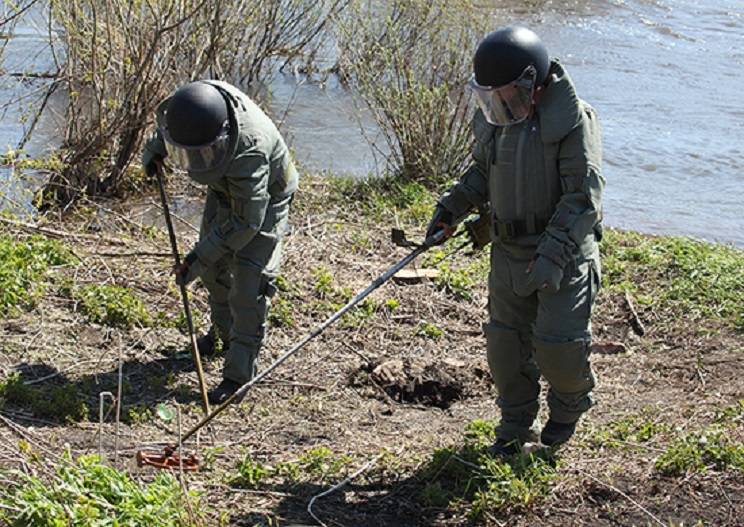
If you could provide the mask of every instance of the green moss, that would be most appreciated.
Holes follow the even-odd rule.
[[[150,484],[143,484],[134,480],[126,473],[101,464],[95,456],[83,456],[71,465],[63,465],[59,467],[55,478],[47,480],[20,472],[13,473],[20,485],[11,487],[0,493],[0,523],[12,526],[54,527],[72,525],[83,527],[138,525],[155,525],[163,527],[186,527],[192,524],[187,512],[186,499],[193,499],[196,494],[190,493],[187,498],[174,476],[166,472],[157,472]],[[197,519],[202,518],[198,507],[193,506]]]
[[[23,240],[18,240],[5,236],[0,236],[0,316],[6,315],[20,306],[31,306],[43,292],[44,286],[44,279],[50,267],[68,264],[73,261],[73,255],[58,242],[40,236],[36,236]]]

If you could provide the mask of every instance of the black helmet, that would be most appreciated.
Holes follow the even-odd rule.
[[[490,33],[481,42],[476,51],[474,59],[474,68],[475,80],[478,85],[495,87],[502,86],[517,80],[530,65],[534,66],[536,75],[535,81],[538,86],[543,84],[547,78],[550,62],[547,50],[538,36],[532,30],[519,26],[509,26]]]
[[[167,106],[165,116],[168,132],[173,141],[183,146],[195,146],[208,144],[218,137],[229,118],[227,103],[219,89],[205,82],[192,82],[177,89],[171,97]]]

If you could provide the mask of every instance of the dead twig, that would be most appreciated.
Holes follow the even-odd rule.
[[[638,315],[635,309],[631,299],[627,291],[624,294],[625,303],[629,311],[629,323],[634,332],[639,336],[644,336],[646,332],[645,328]]]
[[[0,223],[4,223],[11,226],[44,234],[54,237],[87,240],[101,242],[105,242],[114,245],[130,245],[130,242],[117,238],[107,236],[82,234],[78,233],[72,233],[44,227],[25,222],[0,217]]]
[[[647,509],[628,495],[614,486],[603,481],[581,470],[578,470],[579,473],[599,484],[615,492],[629,501],[641,511],[654,521],[653,522],[662,527],[666,527],[666,524],[661,521],[658,517],[653,514]]]
[[[385,454],[385,452],[379,454],[372,459],[348,477],[332,487],[312,497],[307,507],[307,511],[317,523],[323,527],[327,527],[326,524],[317,517],[312,510],[313,505],[317,499],[327,496],[343,487],[379,461]]]

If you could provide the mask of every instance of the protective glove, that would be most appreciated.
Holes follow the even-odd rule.
[[[540,291],[555,293],[560,289],[560,285],[563,278],[563,270],[560,266],[544,255],[538,255],[529,265],[526,270],[528,276],[525,282],[525,288],[528,294],[539,290]]]
[[[436,242],[436,246],[445,242],[454,233],[454,229],[452,225],[452,213],[446,209],[438,205],[435,210],[426,232],[426,238],[428,239],[439,232],[440,230],[444,230],[444,236]]]
[[[196,254],[192,250],[179,265],[174,265],[172,272],[175,276],[176,283],[179,285],[186,285],[202,274],[202,266]]]
[[[141,161],[142,166],[147,174],[151,176],[155,173],[156,168],[159,163],[162,163],[167,154],[164,143],[157,133],[154,134],[145,142],[142,154]]]

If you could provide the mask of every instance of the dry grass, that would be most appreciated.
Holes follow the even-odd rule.
[[[449,263],[451,269],[470,269],[470,299],[429,283],[410,285],[386,284],[372,295],[371,302],[325,332],[253,390],[240,406],[227,411],[201,439],[202,472],[187,477],[190,489],[198,491],[208,525],[283,525],[313,522],[305,510],[310,499],[384,451],[383,456],[341,491],[315,501],[312,511],[328,525],[659,525],[737,525],[744,511],[744,477],[740,468],[727,467],[664,477],[655,467],[656,459],[689,432],[721,426],[734,444],[743,439],[744,418],[736,405],[743,393],[742,334],[719,321],[685,319],[685,314],[658,308],[638,310],[648,333],[639,338],[630,327],[623,293],[610,287],[601,292],[595,318],[596,340],[623,343],[627,353],[594,355],[598,404],[583,420],[577,438],[559,453],[555,477],[526,504],[489,508],[472,520],[472,503],[463,499],[440,503],[430,497],[443,470],[431,473],[433,451],[459,452],[467,442],[463,428],[476,419],[496,420],[497,410],[489,383],[480,323],[485,316],[486,284],[470,257],[458,254]],[[85,212],[55,225],[56,230],[100,235],[99,241],[68,236],[65,241],[80,262],[52,271],[52,282],[34,309],[0,320],[0,370],[4,380],[14,371],[36,391],[70,383],[90,409],[90,421],[61,422],[53,417],[40,417],[7,400],[2,409],[0,465],[44,473],[66,447],[74,455],[98,452],[98,393],[117,390],[117,359],[124,361],[123,422],[117,467],[150,481],[152,472],[133,467],[133,453],[144,445],[175,440],[175,423],[156,417],[158,403],[180,402],[186,427],[195,423],[200,415],[196,376],[188,359],[187,340],[179,330],[180,302],[168,273],[170,259],[149,254],[165,252],[168,242],[160,229],[140,228],[142,207],[129,205],[105,216],[104,222]],[[350,293],[360,290],[405,253],[388,242],[388,230],[396,222],[412,231],[422,226],[401,207],[395,216],[383,199],[373,202],[377,215],[360,203],[352,210],[339,196],[339,186],[326,179],[307,177],[293,211],[294,232],[287,240],[278,305],[262,358],[263,367],[320,322]],[[143,301],[153,320],[148,327],[111,327],[92,324],[58,286],[71,281],[77,284],[109,284],[127,288]],[[370,373],[377,364],[399,360],[409,367],[441,365],[452,382],[465,388],[447,409],[428,405],[425,399],[399,403]],[[205,291],[193,288],[193,302],[203,329],[207,323]],[[103,429],[105,456],[113,463],[114,429],[110,415]],[[188,187],[178,196],[182,211],[201,197]],[[221,358],[206,363],[209,383],[218,383]],[[184,248],[195,239],[195,232],[176,221]],[[3,229],[21,240],[30,232],[4,224]],[[113,237],[129,239],[127,247],[110,243]],[[420,330],[429,323],[444,333]]]

